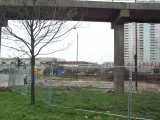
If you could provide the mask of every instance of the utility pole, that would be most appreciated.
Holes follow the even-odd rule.
[[[138,57],[137,52],[137,23],[135,23],[135,57],[134,55],[135,63],[135,84],[136,92],[138,90],[138,86],[137,75],[137,61]]]

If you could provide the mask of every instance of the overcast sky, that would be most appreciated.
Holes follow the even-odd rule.
[[[79,38],[79,60],[89,61],[101,63],[108,61],[113,61],[114,49],[114,36],[113,31],[111,28],[110,23],[94,22],[83,22],[82,25],[84,27],[77,29]],[[77,38],[76,31],[72,31],[72,32],[68,38],[69,39],[71,39],[71,44],[69,48],[67,50],[60,52],[55,53],[53,56],[60,58],[63,58],[67,60],[76,60],[76,42]]]
[[[55,57],[67,60],[76,60],[76,56],[77,34],[78,31],[79,48],[78,50],[79,55],[78,59],[81,61],[87,61],[101,63],[108,61],[113,61],[114,49],[113,51],[114,45],[114,36],[113,31],[111,28],[110,23],[94,22],[80,22],[80,28],[77,29],[77,32],[74,30],[73,29],[67,37],[66,37],[64,42],[62,43],[55,44],[55,45],[51,47],[54,47],[58,49],[61,48],[66,45],[69,44],[69,46],[66,50],[54,53],[53,55],[43,56],[39,56],[42,57]],[[2,47],[2,51],[1,56],[4,57],[17,57],[17,51],[14,51],[10,49],[6,49],[5,47]],[[24,33],[20,32],[18,33],[22,34]],[[2,43],[5,42],[4,40]]]

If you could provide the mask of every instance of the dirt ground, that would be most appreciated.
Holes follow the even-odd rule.
[[[113,89],[114,85],[113,82],[103,81],[85,80],[82,79],[74,81],[72,80],[73,81],[57,80],[42,80],[40,83],[44,85],[53,86],[60,87],[58,86],[71,87],[91,87],[95,88],[108,89]],[[143,91],[143,90],[159,92],[160,94],[160,84],[151,83],[139,82],[138,83],[138,90]],[[129,89],[129,82],[127,81],[125,81],[125,88],[126,90]],[[135,82],[132,82],[132,88],[135,89]]]

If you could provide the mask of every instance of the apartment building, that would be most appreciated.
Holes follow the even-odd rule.
[[[140,23],[129,23],[124,25],[124,56],[125,64],[130,63],[134,63],[134,58],[136,51],[136,30],[137,32],[137,51],[138,63],[155,63],[160,62],[160,28],[160,24],[156,24]]]

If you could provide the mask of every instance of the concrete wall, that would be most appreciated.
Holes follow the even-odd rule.
[[[0,87],[7,87],[8,85],[9,75],[7,74],[0,74]]]
[[[16,86],[23,85],[24,85],[24,75],[22,74],[15,74],[17,75],[13,74],[12,75],[6,74],[0,74],[0,87]]]

